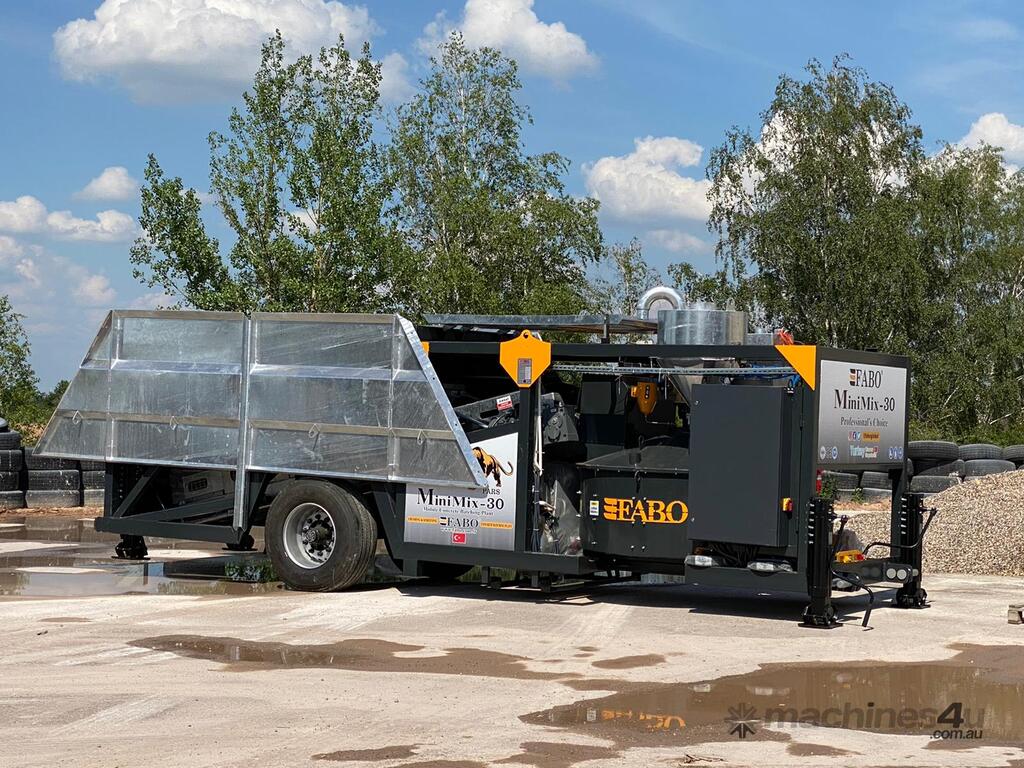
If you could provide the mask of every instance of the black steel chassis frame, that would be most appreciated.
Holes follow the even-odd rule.
[[[232,545],[240,545],[250,532],[253,514],[271,477],[268,473],[252,472],[247,477],[247,493],[246,528],[236,528],[218,521],[231,519],[234,500],[232,494],[179,506],[136,512],[138,500],[165,468],[157,465],[134,465],[108,464],[105,482],[105,501],[104,516],[95,520],[96,531],[115,533],[125,536],[170,538],[216,542]]]
[[[831,601],[833,515],[830,502],[815,495],[818,394],[804,384],[795,388],[801,428],[794,437],[792,479],[795,522],[787,551],[798,563],[794,573],[755,574],[744,568],[709,568],[684,576],[689,584],[807,594],[810,599],[803,620],[809,626],[834,626],[837,617]],[[543,580],[552,575],[595,578],[610,568],[593,557],[535,552],[529,546],[539,522],[539,492],[532,472],[518,472],[516,494],[518,510],[512,551],[405,542],[403,512],[399,507],[402,490],[398,484],[372,483],[370,489],[390,552],[408,575],[420,575],[422,563],[439,562],[518,570]],[[237,545],[249,534],[253,516],[271,476],[255,471],[246,477],[246,506],[242,528],[231,525],[232,496],[175,507],[138,512],[135,504],[162,466],[107,465],[105,516],[95,519],[96,530],[138,537],[146,536],[200,540]],[[595,343],[553,343],[551,361],[606,363],[652,361],[664,358],[729,358],[751,363],[784,365],[788,363],[776,347],[757,345],[670,345]],[[893,551],[900,550],[915,575],[900,587],[894,604],[903,607],[924,607],[927,595],[921,586],[921,546],[915,546],[921,527],[921,498],[905,494],[906,477],[902,464],[889,468],[894,487],[891,530]],[[513,429],[519,433],[519,466],[532,466],[542,378],[530,387],[520,389],[519,417]],[[455,354],[499,357],[499,341],[453,341],[433,338],[430,342],[430,356]],[[907,367],[909,397],[909,363],[906,358],[844,350],[818,349],[818,374],[821,358]],[[496,434],[504,427],[474,433],[478,438]],[[878,469],[878,464],[848,465],[841,468]]]

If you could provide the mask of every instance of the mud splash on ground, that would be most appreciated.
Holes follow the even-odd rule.
[[[533,766],[537,768],[569,768],[579,762],[601,759],[611,759],[620,756],[619,750],[609,747],[553,742],[525,742],[520,745],[521,753],[494,761],[494,764],[521,764]]]
[[[578,677],[567,673],[533,671],[527,668],[528,659],[510,654],[469,648],[447,648],[442,655],[406,657],[397,654],[424,650],[422,646],[367,639],[349,639],[334,643],[315,645],[300,645],[277,642],[246,641],[233,638],[180,635],[171,635],[141,639],[128,643],[133,646],[173,653],[186,657],[220,662],[237,671],[271,669],[330,668],[357,671],[400,673],[420,673],[520,679],[551,680]]]
[[[592,666],[604,669],[628,669],[653,666],[665,663],[666,660],[664,656],[659,654],[646,654],[640,655],[628,656],[592,662]]]
[[[397,745],[371,749],[363,749],[341,750],[328,753],[319,753],[311,756],[313,760],[320,761],[343,762],[376,762],[410,758],[415,756],[418,744],[410,745]]]

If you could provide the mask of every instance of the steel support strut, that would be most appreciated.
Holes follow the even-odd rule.
[[[902,495],[898,520],[898,527],[895,532],[893,554],[898,550],[900,559],[912,568],[912,578],[897,591],[892,603],[894,607],[907,608],[927,608],[927,593],[922,587],[923,541],[924,530],[923,521],[923,495],[915,493]]]
[[[802,625],[812,627],[830,628],[837,625],[836,613],[831,600],[832,580],[831,563],[833,555],[832,550],[832,532],[834,516],[832,500],[814,496],[809,503],[807,530],[808,565],[807,569],[808,591],[810,603],[804,611]]]

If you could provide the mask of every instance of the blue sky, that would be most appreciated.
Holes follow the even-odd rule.
[[[385,92],[392,104],[407,94],[425,70],[426,54],[437,35],[458,27],[472,44],[493,44],[520,61],[525,100],[536,120],[526,133],[528,151],[557,150],[573,162],[565,182],[572,194],[597,196],[602,202],[602,226],[608,242],[640,238],[651,261],[660,267],[685,258],[711,267],[713,241],[705,226],[704,161],[730,125],[757,127],[780,73],[797,74],[811,56],[826,61],[845,51],[875,79],[891,84],[923,127],[929,152],[944,142],[991,142],[1004,147],[1007,164],[1024,164],[1024,10],[1018,3],[817,3],[678,2],[647,0],[483,0],[343,3],[313,0],[53,0],[43,3],[0,0],[0,147],[0,288],[25,317],[35,365],[45,386],[72,374],[102,315],[109,307],[154,306],[162,299],[133,278],[128,255],[138,213],[137,185],[148,153],[155,153],[167,171],[201,190],[207,189],[207,132],[221,127],[255,65],[258,40],[278,25],[296,49],[313,49],[343,31],[351,42],[368,38],[385,65]],[[212,228],[221,231],[214,210],[208,210]]]

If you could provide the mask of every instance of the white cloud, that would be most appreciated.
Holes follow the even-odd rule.
[[[85,273],[81,275],[72,291],[73,295],[79,303],[85,306],[108,306],[113,303],[116,297],[116,291],[110,284],[109,280],[105,275]]]
[[[308,53],[335,42],[338,35],[343,33],[349,50],[358,51],[362,43],[380,31],[365,7],[325,0],[104,0],[91,19],[81,18],[67,23],[54,33],[54,54],[65,78],[79,82],[110,78],[129,91],[138,102],[159,103],[218,99],[237,96],[240,90],[250,84],[259,62],[260,45],[279,28],[291,52]]]
[[[19,233],[39,232],[45,228],[47,212],[43,203],[33,196],[24,195],[13,201],[0,201],[0,230]]]
[[[11,201],[0,201],[0,231],[19,233],[41,233],[67,240],[103,242],[121,242],[133,239],[138,232],[133,218],[127,214],[114,210],[99,211],[94,219],[77,218],[68,211],[47,212],[46,206],[35,197],[26,195]]]
[[[974,42],[990,42],[1016,40],[1019,36],[1019,32],[1014,25],[1004,20],[996,18],[975,18],[962,21],[956,26],[957,35],[963,39]]]
[[[103,242],[122,242],[132,240],[137,233],[135,222],[131,216],[115,210],[105,210],[98,213],[94,221],[75,217],[68,211],[59,211],[48,214],[47,225],[50,232],[59,238],[69,240]]]
[[[710,252],[711,248],[710,243],[690,233],[681,230],[664,228],[651,230],[646,233],[646,237],[654,244],[672,252],[691,254],[702,254]]]
[[[414,87],[410,81],[408,72],[409,68],[407,60],[399,53],[394,52],[385,56],[381,61],[381,75],[380,92],[382,100],[386,102],[397,103],[404,101],[410,97],[414,91]]]
[[[42,285],[42,279],[36,262],[31,258],[23,258],[14,267],[15,272],[27,283],[32,286],[37,288]]]
[[[162,292],[151,292],[140,296],[132,300],[127,307],[130,309],[139,309],[146,310],[166,308],[176,305],[180,300],[179,298]]]
[[[12,237],[0,235],[0,264],[4,263],[12,259],[20,258],[24,252],[24,248]]]
[[[140,186],[138,181],[131,176],[126,168],[122,166],[114,166],[106,168],[83,188],[74,195],[77,199],[90,200],[132,200],[138,195]]]
[[[601,202],[603,212],[621,220],[632,221],[669,221],[681,219],[703,221],[708,217],[711,207],[707,199],[710,183],[705,179],[683,176],[678,170],[699,165],[703,148],[690,140],[673,137],[648,137],[635,140],[634,152],[626,155],[605,157],[583,167],[587,191]]]
[[[985,144],[1003,148],[1003,157],[1018,164],[1024,162],[1024,126],[1010,122],[1005,114],[992,112],[982,115],[971,126],[969,131],[959,142],[960,146],[975,147]]]
[[[574,75],[594,70],[598,64],[598,58],[589,50],[585,41],[580,35],[569,31],[563,22],[545,23],[539,19],[533,9],[534,0],[467,0],[461,21],[456,25],[450,24],[442,12],[425,29],[419,43],[421,50],[432,53],[454,28],[460,30],[467,44],[474,47],[493,47],[514,58],[525,71],[542,75],[563,82]]]

